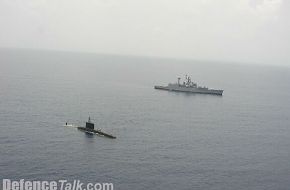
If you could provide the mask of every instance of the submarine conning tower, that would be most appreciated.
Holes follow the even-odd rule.
[[[88,122],[86,122],[86,128],[93,129],[94,129],[94,123],[91,122],[90,117],[88,118]]]

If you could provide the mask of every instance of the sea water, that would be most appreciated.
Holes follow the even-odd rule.
[[[0,54],[0,178],[34,180],[58,180],[63,179],[72,180],[77,179],[83,182],[112,182],[115,190],[142,189],[195,189],[276,190],[285,190],[290,188],[290,71],[288,67],[201,61],[89,54],[62,52],[1,49]],[[183,78],[186,73],[201,86],[224,90],[223,96],[191,94],[154,90],[154,85],[166,85],[170,82],[176,82],[178,76]],[[89,115],[97,128],[117,136],[117,139],[108,139],[104,137],[88,135],[73,128],[62,126],[66,123],[83,126]]]

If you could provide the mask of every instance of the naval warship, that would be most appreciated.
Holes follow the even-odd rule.
[[[179,76],[177,83],[169,83],[168,86],[154,86],[155,89],[171,91],[181,92],[192,93],[209,94],[216,95],[220,95],[220,97],[223,93],[223,90],[211,89],[210,89],[207,87],[202,87],[197,85],[197,83],[191,81],[191,77],[190,77],[186,75],[185,77],[185,81],[182,83],[180,83],[181,78]]]

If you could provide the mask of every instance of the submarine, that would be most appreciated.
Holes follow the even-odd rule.
[[[108,138],[115,139],[116,139],[116,136],[114,136],[110,134],[104,132],[99,129],[97,130],[94,129],[94,123],[92,122],[91,121],[90,117],[89,117],[85,127],[77,127],[78,130],[85,132],[89,134],[94,134],[101,135]]]

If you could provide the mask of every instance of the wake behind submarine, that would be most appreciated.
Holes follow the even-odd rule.
[[[87,123],[86,121],[86,126],[84,127],[77,126],[77,129],[81,131],[85,132],[89,134],[92,134],[101,135],[108,138],[115,139],[116,139],[116,136],[114,136],[110,134],[104,132],[99,129],[95,130],[94,128],[94,124],[95,123],[91,122],[91,120],[89,116]],[[66,122],[66,126],[71,126],[73,125],[68,125]]]

